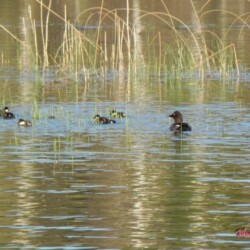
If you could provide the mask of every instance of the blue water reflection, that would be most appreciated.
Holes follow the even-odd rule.
[[[185,115],[185,120],[192,124],[193,132],[176,137],[168,128],[172,121],[167,116],[176,108],[165,102],[152,102],[131,104],[123,103],[115,104],[128,113],[127,118],[117,120],[117,124],[105,125],[94,125],[91,120],[96,111],[106,115],[108,108],[114,104],[106,102],[101,109],[96,109],[99,103],[88,102],[84,103],[61,103],[39,104],[39,119],[33,119],[33,128],[19,128],[15,121],[1,121],[0,131],[1,137],[0,143],[2,164],[0,176],[2,185],[1,196],[2,204],[0,208],[3,219],[0,228],[14,236],[9,244],[1,237],[1,245],[20,247],[25,242],[32,246],[41,244],[44,237],[49,241],[52,248],[68,240],[72,240],[79,245],[87,245],[98,248],[102,247],[102,243],[115,248],[122,246],[140,247],[145,246],[192,247],[198,242],[200,246],[213,248],[216,244],[223,246],[230,244],[236,245],[250,243],[247,239],[238,240],[233,232],[236,228],[247,224],[249,200],[248,191],[249,187],[248,172],[250,150],[249,143],[249,125],[250,116],[246,109],[234,102],[222,103],[218,106],[214,104],[193,105],[180,109]],[[30,106],[12,106],[17,116],[29,115]],[[52,109],[55,119],[49,119]]]

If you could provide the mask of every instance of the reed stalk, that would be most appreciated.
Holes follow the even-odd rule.
[[[40,115],[39,109],[37,101],[37,100],[34,96],[33,101],[33,113],[32,117],[35,119],[39,119]]]
[[[240,15],[224,10],[205,10],[211,0],[206,1],[200,9],[196,10],[192,0],[190,2],[195,18],[198,31],[193,29],[179,18],[171,14],[164,1],[162,0],[163,12],[140,11],[130,8],[129,0],[126,1],[126,8],[110,10],[104,8],[104,0],[101,1],[100,7],[92,8],[83,11],[79,14],[74,23],[70,22],[67,17],[67,7],[64,8],[64,16],[61,16],[52,9],[52,0],[49,0],[47,6],[42,0],[35,0],[40,6],[40,21],[35,20],[30,6],[29,11],[32,39],[26,34],[24,42],[2,25],[0,27],[24,48],[27,55],[34,60],[34,65],[43,68],[55,65],[63,75],[70,79],[78,80],[81,74],[87,83],[90,78],[105,77],[110,71],[114,76],[127,74],[128,78],[142,77],[148,80],[150,73],[160,78],[163,74],[179,77],[189,74],[191,78],[193,73],[198,73],[202,81],[207,72],[218,71],[224,76],[234,69],[239,77],[239,69],[237,51],[234,44],[226,43],[213,32],[202,28],[202,21],[205,16],[220,11],[235,18],[231,25],[238,21],[250,28],[247,24],[248,14],[244,13]],[[48,51],[50,19],[52,15],[60,20],[64,25],[64,29],[61,43],[51,55]],[[160,29],[156,27],[152,30],[146,31],[141,35],[136,29],[142,21],[146,21],[148,17],[153,18],[167,28],[171,34],[171,39],[166,42]],[[96,28],[92,30],[77,28],[77,20],[81,17],[86,17],[85,27],[92,25],[95,15],[99,15]],[[213,40],[213,48],[208,44],[207,35]],[[126,11],[125,18],[120,17],[118,11]],[[131,13],[138,12],[131,22]],[[38,21],[41,23],[40,34],[37,25]],[[37,39],[41,33],[41,44]],[[105,25],[112,28],[106,30]],[[23,24],[26,30],[26,24],[24,20]],[[46,9],[46,16],[43,14]],[[177,28],[182,25],[182,29]]]

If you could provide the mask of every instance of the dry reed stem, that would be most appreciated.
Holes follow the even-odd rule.
[[[100,75],[105,76],[109,68],[120,73],[127,71],[129,76],[132,72],[137,75],[140,58],[144,61],[145,55],[154,56],[149,59],[155,62],[155,74],[160,77],[162,70],[168,68],[170,71],[181,74],[181,72],[196,70],[200,73],[200,77],[203,78],[206,71],[216,67],[216,58],[220,59],[220,63],[221,69],[225,72],[230,68],[236,67],[238,73],[239,69],[235,45],[225,45],[219,37],[214,33],[208,30],[203,30],[201,21],[204,16],[219,10],[210,10],[204,12],[205,8],[211,1],[209,0],[202,6],[200,10],[196,10],[192,0],[190,2],[196,17],[198,27],[200,27],[198,34],[194,31],[184,22],[171,14],[163,0],[161,2],[166,12],[151,12],[140,10],[140,15],[137,15],[134,23],[130,24],[130,12],[134,11],[129,5],[129,0],[126,1],[126,8],[122,8],[114,10],[109,10],[103,7],[104,0],[101,3],[101,7],[90,8],[81,12],[74,21],[76,22],[82,15],[87,16],[86,27],[92,22],[92,18],[98,13],[98,22],[95,32],[90,33],[85,29],[83,32],[78,30],[75,24],[72,24],[67,20],[67,10],[65,5],[63,17],[51,9],[51,4],[52,0],[46,5],[40,0],[36,0],[40,5],[41,34],[42,38],[43,58],[40,59],[38,47],[36,24],[32,17],[31,8],[29,11],[34,43],[34,54],[36,65],[41,64],[43,68],[49,66],[48,42],[49,40],[49,20],[51,15],[54,15],[64,23],[64,31],[62,44],[56,50],[55,56],[51,57],[52,62],[60,68],[62,72],[72,72],[77,79],[79,72],[83,72],[86,80],[91,75]],[[174,46],[162,42],[161,32],[157,31],[147,45],[147,50],[144,55],[137,47],[138,39],[137,41],[136,25],[149,16],[154,17],[171,30],[174,38]],[[114,27],[111,32],[113,32],[113,43],[108,48],[107,39],[109,33],[106,29],[102,32],[104,20],[110,20]],[[205,34],[210,33],[212,38],[216,40],[217,51],[210,51],[206,43]],[[0,26],[17,41],[22,44],[32,53],[31,44],[26,36],[26,43],[19,39],[4,27]],[[235,20],[232,24],[239,20],[245,25],[248,25],[243,18],[246,14],[239,16],[229,11],[223,10],[227,14],[235,16]],[[229,49],[232,52],[233,62],[227,65],[229,59],[226,53]],[[126,11],[126,15],[125,20],[118,16],[117,11]],[[187,35],[177,29],[176,24],[181,25],[187,33]],[[44,18],[43,9],[47,10],[46,18],[44,23]],[[100,39],[104,39],[104,44],[100,45]],[[154,41],[157,41],[157,45],[154,45]]]

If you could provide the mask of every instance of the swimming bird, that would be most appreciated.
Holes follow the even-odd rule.
[[[19,126],[26,127],[31,127],[32,126],[32,122],[28,120],[20,119],[19,118],[18,124]]]
[[[105,118],[107,117],[102,117],[98,114],[93,117],[93,122],[96,124],[111,124],[116,123],[116,121],[111,119]]]
[[[183,118],[182,114],[178,111],[173,112],[170,116],[169,114],[169,117],[173,118],[175,122],[170,126],[170,130],[176,132],[181,132],[190,131],[192,130],[191,126],[187,123],[185,123],[183,122]]]
[[[4,107],[4,109],[2,115],[4,119],[14,119],[15,117],[15,115],[9,111],[8,107]]]
[[[116,110],[112,110],[110,113],[110,117],[115,118],[125,118],[126,116],[127,115],[123,112],[117,112]]]

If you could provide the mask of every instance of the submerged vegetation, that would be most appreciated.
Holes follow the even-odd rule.
[[[43,70],[50,67],[56,70],[58,76],[77,81],[81,80],[86,81],[90,79],[100,77],[104,79],[121,75],[131,79],[139,77],[144,79],[150,76],[165,78],[195,77],[202,80],[204,77],[211,76],[211,72],[216,72],[221,78],[233,74],[238,76],[240,72],[237,53],[234,43],[227,43],[224,38],[219,37],[216,32],[202,24],[202,20],[213,12],[222,12],[234,18],[232,24],[240,22],[243,28],[247,26],[247,15],[238,16],[233,13],[221,10],[205,10],[209,1],[198,11],[190,0],[194,15],[192,23],[186,23],[171,14],[162,0],[163,12],[149,12],[130,7],[127,0],[127,7],[123,9],[115,9],[111,10],[104,8],[103,1],[100,7],[92,8],[82,11],[73,22],[67,18],[67,6],[63,17],[51,9],[51,0],[47,6],[40,0],[36,0],[40,5],[41,11],[37,21],[29,5],[29,20],[23,20],[24,39],[19,38],[5,27],[1,25],[4,30],[13,37],[20,46],[20,69],[29,68]],[[51,44],[53,34],[49,33],[51,16],[59,19],[63,26],[61,33],[61,43],[57,44]],[[152,29],[144,30],[144,23],[148,20],[156,25]],[[230,30],[230,24],[227,31],[223,33],[227,34]],[[84,19],[85,23],[80,22]]]

